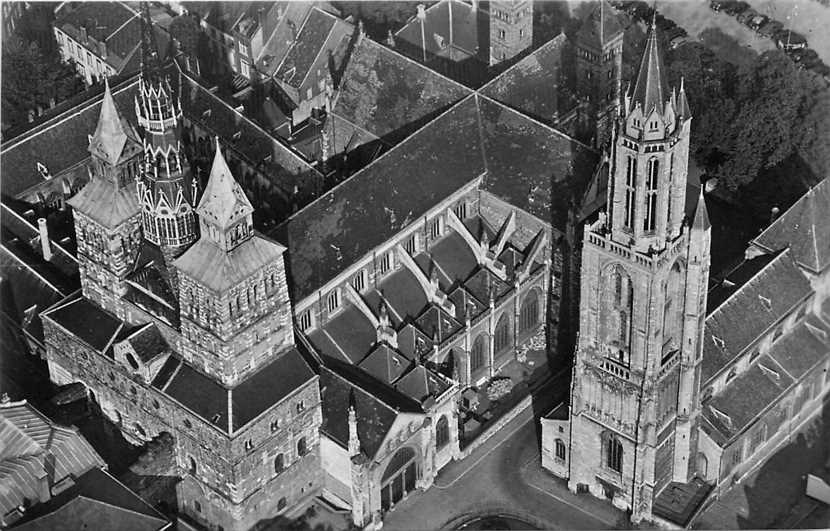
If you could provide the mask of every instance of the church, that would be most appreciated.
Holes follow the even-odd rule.
[[[613,124],[606,202],[583,227],[580,273],[579,330],[569,404],[561,406],[542,419],[542,466],[566,480],[571,491],[590,493],[630,512],[633,522],[650,521],[670,527],[687,527],[705,504],[759,466],[793,432],[818,414],[830,388],[830,302],[827,284],[830,273],[828,226],[828,181],[824,179],[748,245],[745,260],[719,280],[709,278],[711,228],[702,188],[690,216],[685,216],[689,139],[692,117],[681,80],[679,91],[669,91],[656,30],[652,25],[633,92],[627,95]]]
[[[638,520],[677,521],[675,506],[697,507],[774,450],[784,432],[811,417],[828,388],[826,332],[828,251],[827,182],[814,189],[750,244],[745,262],[709,291],[710,226],[704,196],[686,182],[692,116],[683,86],[670,92],[654,28],[631,92],[621,95],[622,28],[605,2],[598,3],[569,44],[563,34],[524,57],[477,90],[464,87],[358,32],[321,137],[322,165],[278,141],[177,62],[163,64],[145,41],[140,73],[3,147],[5,191],[20,200],[62,192],[72,210],[81,289],[40,312],[50,378],[57,384],[81,382],[106,416],[137,445],[166,432],[175,439],[179,512],[211,529],[247,529],[264,519],[293,513],[318,496],[347,509],[356,526],[380,528],[385,513],[412,492],[429,488],[444,465],[464,456],[463,404],[468,393],[500,377],[534,345],[543,344],[552,370],[573,366],[571,401],[541,420],[543,466],[569,482],[570,489],[609,499]],[[357,158],[358,147],[373,154],[364,166],[324,189],[328,149]],[[574,50],[578,101],[565,101],[558,93],[562,52]],[[592,146],[570,136],[574,129],[594,129]],[[568,335],[576,335],[576,355],[570,352]],[[450,13],[460,1],[439,2]],[[800,227],[814,227],[806,244]],[[29,176],[34,160],[41,179]]]

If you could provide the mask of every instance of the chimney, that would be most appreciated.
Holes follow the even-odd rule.
[[[425,10],[425,5],[423,4],[418,4],[417,9],[417,18],[422,21],[424,21],[426,17]]]
[[[394,36],[391,29],[388,30],[387,39],[387,44],[390,48],[394,48],[396,44]]]
[[[80,26],[80,39],[81,43],[86,44],[88,39],[87,28],[85,23]]]
[[[106,41],[101,41],[99,44],[99,53],[102,59],[105,60],[107,59],[107,46]]]
[[[38,218],[38,226],[40,238],[42,252],[44,260],[50,261],[52,256],[51,243],[49,238],[48,229],[47,223],[45,218]]]

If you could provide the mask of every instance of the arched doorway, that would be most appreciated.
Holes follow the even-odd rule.
[[[381,505],[384,512],[388,510],[397,503],[401,501],[409,492],[414,491],[418,472],[418,468],[416,462],[416,454],[414,450],[408,447],[404,447],[399,450],[390,461],[382,476],[381,483]]]

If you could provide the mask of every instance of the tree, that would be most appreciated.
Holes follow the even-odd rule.
[[[26,123],[30,112],[38,114],[83,90],[83,82],[77,75],[73,67],[55,59],[44,56],[35,42],[27,44],[18,39],[11,38],[2,49],[2,88],[0,95],[2,102],[3,123],[4,127],[14,126]]]

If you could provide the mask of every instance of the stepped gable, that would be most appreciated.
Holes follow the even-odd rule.
[[[356,45],[346,67],[332,111],[335,118],[343,122],[335,132],[335,142],[339,145],[349,140],[353,134],[380,138],[388,146],[395,145],[428,121],[471,93],[469,89],[364,36]],[[362,142],[352,142],[352,149]],[[347,128],[347,124],[352,125],[352,133]]]
[[[479,89],[479,94],[497,101],[545,124],[552,125],[560,109],[558,96],[561,74],[562,57],[568,46],[568,40],[564,34],[560,34],[532,52]]]
[[[701,382],[704,384],[722,370],[770,327],[788,314],[794,306],[813,293],[810,283],[794,262],[790,249],[781,253],[764,267],[750,280],[730,296],[717,308],[707,315],[704,335],[703,358],[701,365]]]
[[[830,179],[825,178],[817,185],[813,187],[757,237],[751,242],[756,246],[769,251],[776,251],[789,246],[796,263],[815,273],[823,271],[830,263]]]
[[[485,97],[478,97],[480,104],[480,113],[484,151],[488,171],[481,188],[551,224],[556,229],[564,231],[570,202],[578,200],[585,191],[600,160],[599,154],[594,150],[562,133],[529,118],[497,102]]]
[[[299,301],[333,278],[356,260],[387,240],[456,190],[484,173],[485,169],[479,141],[476,99],[468,98],[463,101],[341,184],[320,197],[293,216],[274,231],[275,237],[289,248],[288,271],[293,300]]]

